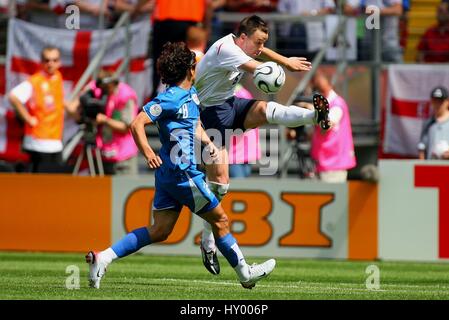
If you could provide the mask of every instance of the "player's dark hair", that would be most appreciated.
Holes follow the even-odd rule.
[[[178,83],[183,80],[186,76],[188,70],[194,66],[196,62],[195,57],[195,53],[190,50],[184,42],[179,42],[173,43],[169,42],[164,45],[161,54],[157,61],[157,70],[160,75],[162,83],[169,85],[174,85]]]
[[[243,19],[240,23],[237,30],[237,37],[244,33],[248,36],[250,36],[257,30],[259,30],[267,34],[268,34],[268,25],[263,19],[256,15],[252,15]]]

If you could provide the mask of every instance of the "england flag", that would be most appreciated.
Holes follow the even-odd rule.
[[[7,58],[6,66],[0,66],[0,159],[11,161],[19,160],[27,157],[20,152],[22,125],[18,122],[6,96],[7,92],[38,70],[40,62],[40,53],[44,47],[53,46],[60,49],[62,66],[60,70],[64,79],[65,95],[67,99],[77,82],[103,44],[112,34],[114,30],[75,30],[50,28],[40,26],[16,19],[11,19],[8,28]],[[138,100],[140,107],[144,102],[151,93],[151,62],[147,58],[150,27],[150,21],[141,21],[131,24],[130,29],[131,38],[129,49],[130,54],[129,75],[129,83],[138,95]],[[120,66],[126,55],[126,28],[122,27],[111,42],[101,63],[102,67],[115,70]],[[64,137],[68,136],[64,131]]]

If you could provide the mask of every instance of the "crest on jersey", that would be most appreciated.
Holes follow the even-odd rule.
[[[200,103],[200,101],[197,95],[198,94],[192,94],[192,99],[198,106]]]
[[[161,114],[162,110],[161,106],[159,104],[155,104],[150,107],[150,114],[155,117],[157,117]]]

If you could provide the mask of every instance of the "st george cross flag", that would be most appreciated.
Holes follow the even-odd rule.
[[[432,114],[430,103],[430,94],[433,88],[437,86],[446,86],[449,90],[449,65],[414,65],[405,64],[401,65],[390,65],[388,69],[388,89],[386,97],[386,106],[383,127],[383,151],[381,157],[407,157],[418,158],[418,145],[422,128],[424,123]]]
[[[114,30],[75,30],[47,28],[16,19],[11,19],[9,23],[7,57],[5,72],[6,76],[6,85],[0,93],[0,159],[15,157],[20,150],[11,150],[12,145],[8,144],[11,140],[10,134],[17,133],[16,122],[8,120],[14,117],[11,107],[3,95],[21,82],[25,80],[39,68],[41,50],[47,46],[53,46],[60,49],[62,66],[60,70],[64,79],[65,96],[67,98],[92,59]],[[150,21],[142,21],[131,24],[130,29],[131,38],[130,47],[130,72],[129,83],[138,96],[140,106],[151,93],[151,70],[149,60],[147,60],[148,39],[150,31]],[[124,26],[118,32],[107,49],[101,65],[112,70],[117,69],[126,56],[126,32]]]

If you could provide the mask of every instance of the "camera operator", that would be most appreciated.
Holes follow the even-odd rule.
[[[95,135],[95,146],[101,150],[104,170],[105,174],[137,174],[137,155],[138,151],[131,134],[128,129],[132,121],[136,116],[138,111],[137,104],[137,96],[134,90],[128,85],[119,81],[119,79],[114,77],[112,72],[102,69],[99,73],[97,80],[89,83],[87,87],[87,91],[80,98],[81,113],[82,117],[81,122],[85,123],[87,132]],[[85,143],[91,143],[91,141],[85,141]]]

